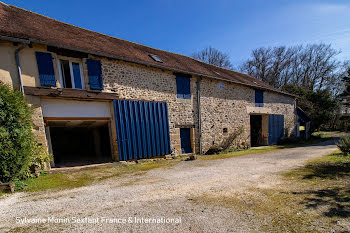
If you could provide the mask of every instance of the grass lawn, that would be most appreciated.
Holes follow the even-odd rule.
[[[86,170],[68,172],[64,173],[46,174],[42,175],[37,178],[31,178],[24,181],[27,186],[23,191],[30,192],[45,191],[50,189],[55,190],[71,189],[84,186],[107,179],[112,178],[123,176],[135,175],[141,175],[148,171],[152,169],[163,167],[170,167],[176,164],[180,160],[161,160],[156,162],[148,162],[126,166],[115,166],[111,167],[97,168]]]
[[[322,158],[310,161],[304,166],[281,174],[282,183],[276,188],[251,188],[241,193],[214,195],[204,195],[197,197],[194,201],[203,204],[221,206],[227,208],[231,208],[243,214],[251,216],[252,221],[260,225],[260,229],[269,232],[350,232],[350,157],[344,156],[338,151]]]
[[[314,144],[326,141],[333,138],[338,137],[342,135],[340,132],[328,132],[320,131],[322,132],[317,132],[312,134],[312,137],[308,140],[290,143],[288,143],[281,145],[266,146],[259,148],[255,148],[242,150],[230,151],[225,151],[217,154],[205,155],[200,155],[199,154],[198,159],[203,160],[209,160],[224,159],[228,158],[241,156],[249,154],[254,154],[273,151],[274,150],[284,149]]]

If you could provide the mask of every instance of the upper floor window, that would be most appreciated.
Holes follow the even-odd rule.
[[[255,90],[255,106],[258,107],[264,107],[264,101],[263,94],[264,92],[260,90]]]
[[[191,99],[191,93],[190,82],[190,78],[188,77],[186,77],[178,75],[176,77],[177,94],[177,98],[190,99]]]
[[[84,89],[84,81],[81,64],[80,63],[67,60],[60,59],[58,63],[59,72],[60,78],[60,82],[62,87],[67,88]]]
[[[41,86],[56,87],[56,78],[60,81],[61,87],[66,88],[85,89],[89,84],[90,90],[103,90],[102,64],[100,60],[90,59],[86,60],[87,73],[88,77],[88,81],[85,85],[82,69],[82,63],[80,58],[72,58],[68,59],[64,57],[60,57],[57,61],[57,65],[59,77],[56,77],[52,54],[47,52],[42,52],[36,51],[36,57],[39,76]]]

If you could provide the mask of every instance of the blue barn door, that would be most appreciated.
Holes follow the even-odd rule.
[[[180,132],[181,148],[182,154],[191,153],[192,153],[191,143],[190,136],[190,128],[182,128],[181,127]]]
[[[284,115],[275,114],[271,114],[269,115],[268,124],[268,129],[269,133],[268,140],[268,144],[277,144],[279,141],[284,135]]]
[[[161,102],[129,101],[130,100],[114,100],[114,109],[118,142],[119,158],[120,161],[149,158],[162,155],[171,154],[171,150],[169,129],[168,112],[167,103]]]

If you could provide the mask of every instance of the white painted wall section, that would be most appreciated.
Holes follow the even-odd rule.
[[[109,102],[80,101],[67,100],[41,99],[41,103],[43,115],[45,117],[63,117],[61,118],[70,117],[80,117],[78,118],[87,117],[99,118],[101,117],[105,118],[107,117],[111,117],[110,106]]]

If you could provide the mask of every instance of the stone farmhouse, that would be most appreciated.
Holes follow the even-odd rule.
[[[0,81],[11,85],[22,92],[33,109],[33,131],[38,141],[54,155],[53,167],[70,166],[113,161],[122,161],[164,156],[175,156],[191,153],[203,154],[231,147],[239,148],[275,144],[282,138],[297,135],[296,97],[270,86],[254,77],[238,72],[207,64],[189,57],[141,45],[64,23],[30,11],[6,4],[0,2]]]

